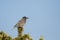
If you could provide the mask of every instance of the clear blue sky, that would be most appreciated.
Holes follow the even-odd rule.
[[[34,40],[38,40],[41,34],[42,36],[43,34],[44,40],[60,40],[60,0],[0,0],[0,31],[3,30],[4,31],[9,35],[13,37],[16,37],[17,35],[17,30],[12,30],[13,26],[24,16],[30,17],[29,18],[27,21],[27,22],[24,26],[24,32],[22,32],[28,34],[29,31],[30,35],[33,39]]]

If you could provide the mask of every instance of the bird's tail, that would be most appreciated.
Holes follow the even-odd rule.
[[[13,26],[12,30],[16,28],[16,25],[14,25],[14,28]]]

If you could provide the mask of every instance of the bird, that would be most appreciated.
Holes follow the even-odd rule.
[[[14,29],[16,27],[23,27],[26,22],[26,20],[29,18],[25,16],[23,16],[22,19],[17,22],[18,23],[14,25]]]

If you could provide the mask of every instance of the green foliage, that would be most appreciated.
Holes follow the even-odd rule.
[[[21,37],[19,37],[19,36],[13,39],[14,40],[24,40],[29,39],[27,40],[32,40],[32,38],[27,34],[25,34]]]
[[[0,32],[0,40],[12,40],[12,37],[8,36],[6,36],[8,35],[3,32]]]
[[[26,39],[31,40],[32,40],[32,39],[29,34],[30,33],[22,35],[23,30],[22,32],[23,28],[18,28],[18,36],[12,39],[13,38],[9,36],[5,33],[1,31],[0,34],[0,40],[28,40]],[[43,39],[42,35],[39,40],[43,40]]]
[[[26,40],[27,37],[28,40],[32,40],[32,38],[29,38],[31,37],[27,34],[25,34],[21,37],[19,36],[13,39],[11,38],[13,37],[8,36],[6,33],[2,32],[0,32],[0,40]]]
[[[39,40],[43,40],[43,36],[41,35]]]

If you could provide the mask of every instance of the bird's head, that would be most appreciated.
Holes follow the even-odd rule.
[[[25,16],[22,18],[28,19],[29,19],[29,18]]]

